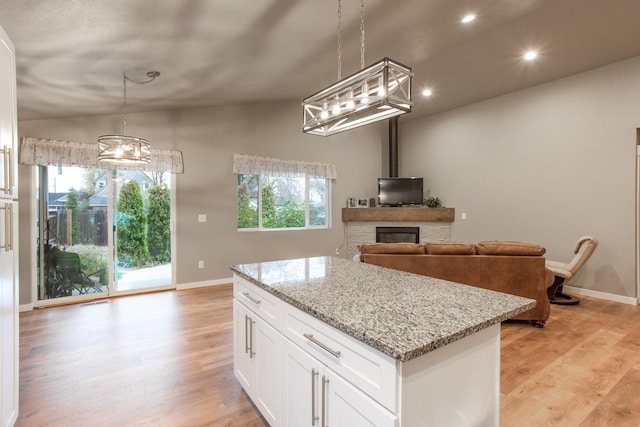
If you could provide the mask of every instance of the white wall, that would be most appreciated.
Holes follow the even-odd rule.
[[[376,190],[376,180],[380,173],[382,140],[386,140],[386,125],[376,125],[326,138],[302,134],[301,130],[302,112],[299,102],[157,112],[128,115],[127,133],[147,138],[155,148],[175,148],[183,152],[186,173],[177,176],[177,281],[179,285],[231,278],[228,267],[235,264],[278,259],[334,254],[343,241],[343,229],[340,210],[348,197],[374,197]],[[338,178],[333,184],[333,227],[328,230],[245,232],[236,232],[236,177],[232,172],[233,152],[295,160],[327,162],[337,164]],[[93,143],[100,134],[121,133],[120,116],[110,116],[19,122],[19,135]],[[31,284],[24,280],[21,291],[21,304],[29,303]],[[28,251],[35,244],[25,232],[21,237],[21,247]],[[20,195],[28,199],[27,187],[32,183],[23,179]],[[197,223],[197,214],[207,214],[207,223]],[[197,269],[197,260],[205,260],[205,269]],[[29,260],[28,254],[20,259]]]
[[[580,274],[571,282],[572,286],[636,298],[635,259],[636,128],[640,127],[640,57],[633,59],[423,119],[406,121],[400,127],[401,174],[407,176],[425,176],[425,187],[446,205],[456,208],[457,218],[452,230],[452,240],[473,242],[492,239],[529,241],[546,246],[548,259],[569,261],[576,240],[583,235],[594,235],[601,243]],[[467,221],[461,221],[459,215],[467,213]]]

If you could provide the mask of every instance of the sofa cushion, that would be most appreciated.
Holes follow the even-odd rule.
[[[539,245],[525,242],[501,241],[483,241],[476,244],[476,253],[479,255],[506,255],[529,256],[542,256],[546,252],[545,248]]]
[[[438,255],[473,255],[477,252],[474,244],[465,243],[457,242],[429,242],[425,244],[426,252],[427,254]]]
[[[361,254],[424,254],[425,250],[423,244],[411,243],[366,243],[360,245],[359,249]]]

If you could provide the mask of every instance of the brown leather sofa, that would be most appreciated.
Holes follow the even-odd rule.
[[[360,249],[360,260],[367,263],[479,287],[529,298],[536,300],[536,307],[518,315],[513,319],[530,320],[535,327],[543,327],[550,315],[550,305],[546,289],[554,282],[554,274],[545,267],[544,247],[523,242],[485,241],[477,244],[450,242],[437,242],[420,244],[410,243],[381,243],[361,244]]]

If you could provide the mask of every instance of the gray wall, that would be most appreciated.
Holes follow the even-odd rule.
[[[400,176],[425,176],[425,188],[448,206],[456,207],[457,217],[452,229],[452,239],[473,242],[488,239],[531,241],[546,246],[548,259],[569,260],[575,241],[583,234],[592,234],[600,240],[600,247],[572,285],[627,297],[636,297],[635,259],[636,128],[640,127],[640,57],[551,83],[429,117],[411,120],[411,114],[400,119]],[[285,103],[134,114],[128,116],[128,133],[148,138],[156,148],[178,148],[184,153],[185,173],[177,178],[177,281],[182,284],[229,278],[228,265],[281,258],[332,254],[344,239],[340,211],[347,197],[374,197],[377,177],[387,174],[387,125],[375,125],[327,138],[302,135],[300,103]],[[235,227],[235,177],[231,171],[234,152],[296,160],[331,162],[338,166],[338,178],[333,187],[333,228],[329,230],[276,232],[238,233]],[[94,143],[98,135],[120,131],[119,116],[19,122],[20,135]],[[23,271],[31,270],[28,251],[35,246],[23,229],[33,195],[28,194],[29,174],[21,166],[21,304],[30,302],[30,286]],[[197,223],[199,213],[207,214],[208,223]],[[197,259],[205,259],[205,270],[197,269]],[[463,211],[469,216],[465,222],[459,219]]]
[[[128,114],[127,133],[147,138],[155,148],[175,148],[183,152],[186,173],[177,176],[177,281],[179,285],[225,279],[231,277],[228,267],[234,264],[288,258],[334,254],[343,241],[343,229],[340,210],[348,197],[374,197],[381,164],[381,144],[386,145],[386,125],[375,125],[326,138],[306,135],[301,132],[302,110],[299,102]],[[233,152],[295,160],[327,162],[337,164],[338,178],[333,184],[333,227],[328,230],[236,232],[236,178],[232,171]],[[19,135],[93,143],[100,134],[121,133],[120,116],[108,116],[19,122]],[[21,165],[21,221],[28,220],[28,212],[36,199],[28,192],[31,185],[29,167]],[[21,224],[21,272],[31,270],[29,250],[35,246],[35,237],[29,233],[29,224]],[[30,275],[22,275],[20,304],[29,304],[31,283],[27,279]],[[197,223],[198,214],[207,214],[207,223]],[[205,269],[197,269],[197,260],[205,260]]]
[[[629,60],[543,85],[419,120],[408,121],[401,126],[401,175],[425,176],[425,186],[445,204],[456,208],[457,218],[452,230],[452,240],[473,242],[488,239],[519,240],[539,243],[547,248],[547,258],[562,261],[570,260],[575,242],[581,235],[594,235],[601,242],[592,258],[571,284],[576,287],[636,298],[635,267],[636,128],[640,127],[640,57]],[[462,222],[459,215],[467,212],[468,219]]]

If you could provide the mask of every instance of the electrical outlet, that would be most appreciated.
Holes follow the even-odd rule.
[[[203,260],[199,260],[198,263],[198,267],[199,269],[203,269],[204,267],[204,262]]]
[[[339,255],[340,251],[339,247],[338,249],[337,247],[335,250],[335,255]]]

